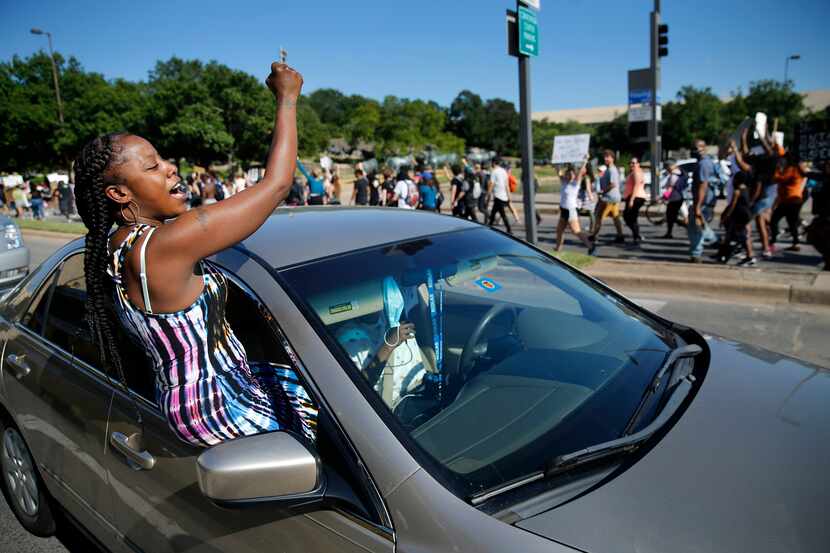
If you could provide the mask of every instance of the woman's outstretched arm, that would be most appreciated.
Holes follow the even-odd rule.
[[[256,184],[220,202],[206,206],[201,206],[178,217],[175,221],[160,228],[153,240],[154,257],[191,264],[237,243],[250,235],[259,228],[273,211],[286,197],[292,184],[297,154],[296,108],[303,81],[301,75],[284,64],[273,63],[266,83],[276,97],[276,110],[274,128],[264,178]]]

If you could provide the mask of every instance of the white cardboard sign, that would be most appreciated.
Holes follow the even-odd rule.
[[[590,134],[579,134],[575,135],[560,135],[555,137],[553,147],[552,160],[552,164],[573,163],[583,162],[588,154],[590,142]]]

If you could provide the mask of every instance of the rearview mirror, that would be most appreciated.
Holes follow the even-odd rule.
[[[215,446],[202,453],[197,460],[198,481],[202,493],[215,502],[229,504],[280,500],[289,503],[302,503],[320,500],[323,496],[325,484],[319,460],[307,447],[287,432],[273,432],[228,441]]]

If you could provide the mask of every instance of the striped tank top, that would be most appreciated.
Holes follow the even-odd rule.
[[[196,446],[206,447],[234,438],[278,430],[290,430],[313,441],[316,434],[317,411],[293,370],[285,366],[266,363],[248,363],[246,352],[226,320],[227,283],[223,274],[201,261],[199,265],[204,284],[203,291],[190,306],[172,313],[156,313],[152,310],[147,285],[145,251],[155,227],[143,224],[136,226],[112,252],[108,272],[113,280],[116,310],[119,318],[131,337],[148,355],[155,373],[156,399],[173,432],[182,440]],[[129,299],[122,274],[127,253],[146,232],[140,251],[141,269],[140,273],[145,309],[140,309]]]

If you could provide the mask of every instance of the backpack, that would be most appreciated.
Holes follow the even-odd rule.
[[[511,193],[515,193],[518,187],[518,182],[515,176],[511,174],[508,176],[509,186],[509,190]]]
[[[412,207],[417,207],[419,203],[419,198],[420,194],[418,189],[414,182],[407,180],[407,197],[405,198],[408,205]]]
[[[474,199],[478,199],[481,196],[482,188],[478,178],[473,178],[472,195]]]

